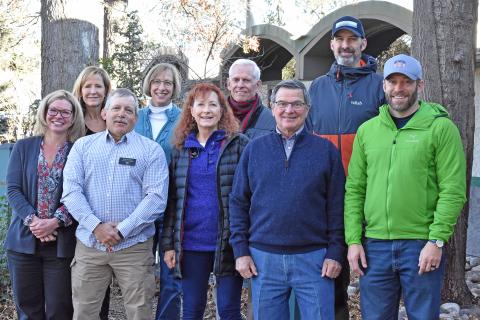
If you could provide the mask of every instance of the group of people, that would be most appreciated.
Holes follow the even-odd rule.
[[[172,102],[180,96],[181,77],[176,67],[163,62],[153,67],[144,78],[143,91],[150,99],[148,105],[140,110],[137,98],[127,89],[112,90],[107,72],[98,67],[87,67],[79,76],[71,93],[60,89],[45,97],[38,108],[35,136],[18,141],[13,148],[7,174],[8,199],[14,213],[5,244],[18,319],[107,319],[112,275],[120,286],[128,319],[151,319],[155,285],[154,270],[156,249],[161,257],[160,287],[156,319],[203,319],[210,275],[215,274],[217,312],[221,319],[243,319],[240,310],[243,279],[250,279],[254,319],[290,319],[289,297],[294,296],[301,319],[349,319],[346,291],[351,270],[360,275],[362,319],[396,319],[401,295],[410,319],[438,319],[445,259],[442,250],[452,233],[457,217],[466,200],[466,164],[459,132],[442,106],[417,99],[424,86],[421,64],[411,56],[398,55],[386,61],[382,76],[376,73],[376,59],[362,53],[368,45],[362,23],[355,17],[345,16],[334,22],[330,44],[335,60],[329,72],[313,81],[308,90],[299,80],[283,80],[272,89],[269,108],[263,105],[259,95],[261,69],[252,60],[238,59],[231,65],[227,81],[228,97],[213,83],[197,83],[186,95],[182,108]]]

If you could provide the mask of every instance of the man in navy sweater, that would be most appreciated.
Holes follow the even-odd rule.
[[[276,131],[251,141],[245,149],[238,165],[230,198],[230,242],[233,248],[237,271],[245,278],[252,278],[253,313],[255,319],[289,319],[288,299],[293,289],[298,302],[302,319],[334,319],[334,279],[340,274],[342,259],[345,250],[343,230],[343,206],[345,177],[339,152],[331,142],[307,132],[304,127],[310,103],[306,88],[300,81],[286,80],[278,84],[272,91],[272,109],[276,123]]]

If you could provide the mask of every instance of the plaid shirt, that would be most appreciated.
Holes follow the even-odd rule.
[[[64,171],[64,180],[62,201],[79,224],[76,233],[77,238],[88,247],[93,247],[104,252],[108,248],[98,242],[93,234],[93,230],[102,222],[115,222],[124,239],[108,250],[117,251],[145,241],[155,234],[154,222],[165,211],[168,188],[168,168],[164,152],[158,144],[132,131],[127,133],[117,144],[107,131],[99,133],[81,138],[74,145],[69,155]]]

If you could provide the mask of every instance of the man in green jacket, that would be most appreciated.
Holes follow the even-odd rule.
[[[397,319],[398,307],[401,293],[404,300],[409,319],[438,319],[440,306],[440,295],[445,262],[442,253],[444,243],[450,238],[458,216],[466,200],[466,162],[459,132],[442,106],[418,100],[418,94],[424,87],[421,64],[415,59],[406,55],[398,55],[388,60],[384,67],[384,89],[387,103],[380,108],[380,114],[360,126],[355,139],[346,186],[345,209],[345,233],[348,246],[348,258],[351,270],[360,275],[361,306],[363,319]]]

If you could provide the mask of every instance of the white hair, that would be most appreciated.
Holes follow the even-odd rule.
[[[232,77],[233,69],[235,66],[240,65],[244,65],[251,66],[253,70],[252,74],[255,80],[260,80],[261,71],[257,64],[253,61],[249,59],[237,59],[237,60],[233,62],[229,69],[229,77]]]

